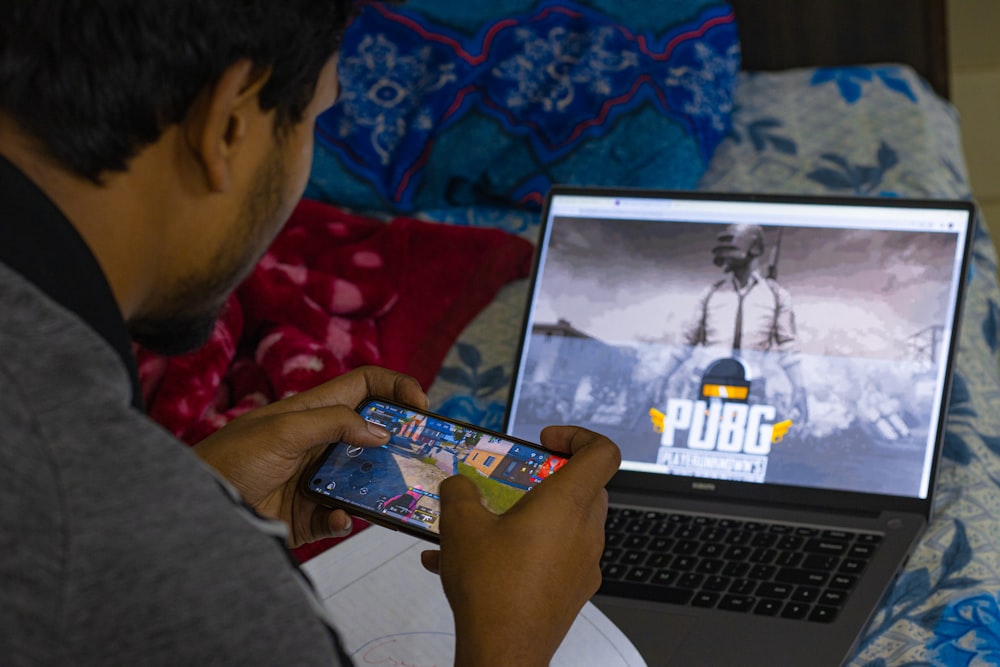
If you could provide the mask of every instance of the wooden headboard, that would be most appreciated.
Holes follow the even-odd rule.
[[[908,64],[926,78],[941,96],[949,97],[948,54],[945,0],[729,0],[735,9],[745,70],[775,70],[809,66],[829,66],[888,62]]]

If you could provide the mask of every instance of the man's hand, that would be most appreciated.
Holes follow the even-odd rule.
[[[425,568],[439,573],[456,622],[456,665],[547,665],[585,602],[598,590],[601,580],[599,562],[604,546],[607,494],[604,487],[620,465],[620,450],[607,438],[578,427],[559,426],[546,428],[541,435],[542,444],[552,450],[573,454],[564,466],[521,498],[510,510],[498,516],[485,509],[475,484],[459,475],[449,478],[441,485],[440,551],[427,551],[421,555]]]
[[[321,507],[299,491],[299,478],[331,442],[343,441],[358,446],[380,446],[388,440],[389,434],[384,428],[369,423],[353,410],[367,396],[379,396],[419,408],[427,408],[427,398],[414,378],[380,368],[366,367],[348,373],[311,390],[269,405],[242,416],[195,446],[195,452],[231,482],[247,502],[264,516],[282,520],[290,526],[289,546],[293,547],[325,537],[343,535],[350,531],[350,518],[345,512]]]

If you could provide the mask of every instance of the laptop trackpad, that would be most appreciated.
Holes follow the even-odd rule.
[[[676,648],[680,646],[697,620],[695,617],[672,612],[633,601],[619,602],[612,598],[605,597],[592,600],[609,619],[625,633],[650,666],[668,663]]]

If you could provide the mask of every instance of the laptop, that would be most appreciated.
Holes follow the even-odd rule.
[[[623,465],[608,487],[610,506],[602,588],[593,601],[627,634],[650,665],[840,665],[857,649],[865,628],[927,525],[940,453],[974,225],[974,206],[968,202],[768,196],[556,187],[546,200],[525,320],[506,413],[506,433],[533,441],[547,423],[574,423],[605,434],[621,446]]]

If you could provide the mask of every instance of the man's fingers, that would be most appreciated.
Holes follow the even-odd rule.
[[[496,516],[483,506],[480,492],[472,481],[460,475],[455,475],[446,479],[440,484],[439,491],[441,502],[441,523],[442,539],[444,539],[450,527],[449,521],[462,525],[483,525]]]
[[[608,438],[598,433],[574,426],[548,426],[541,432],[541,444],[547,448],[556,451],[571,454],[570,461],[559,470],[559,475],[566,477],[574,477],[579,484],[604,487],[619,468],[621,461],[621,453],[618,447]]]
[[[316,408],[309,411],[282,413],[268,417],[270,421],[268,432],[284,455],[296,458],[315,447],[341,441],[360,446],[380,446],[387,441],[389,434],[384,428],[369,422],[347,406],[339,406]]]
[[[434,550],[428,550],[426,551],[422,551],[420,555],[421,564],[426,570],[434,574],[440,574],[440,551]]]
[[[428,408],[428,399],[418,382],[410,376],[375,366],[366,366],[351,371],[323,384],[274,405],[284,404],[289,409],[297,410],[310,409],[339,404],[354,408],[364,399],[370,396],[376,396],[424,409]]]
[[[416,379],[410,376],[393,372],[386,373],[385,369],[373,367],[365,367],[360,370],[364,376],[369,395],[393,399],[401,403],[425,410],[429,408],[429,401],[427,396]]]
[[[310,511],[299,513],[299,517],[293,520],[300,522],[292,534],[290,546],[295,547],[302,543],[307,543],[330,537],[342,537],[347,535],[351,532],[352,524],[350,517],[342,510],[333,510],[317,505]]]

